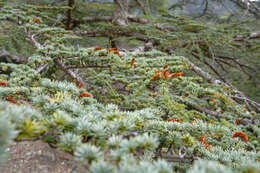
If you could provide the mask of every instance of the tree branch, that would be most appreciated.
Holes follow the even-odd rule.
[[[155,154],[154,159],[161,158],[165,159],[166,160],[169,162],[174,162],[189,163],[193,163],[193,161],[198,159],[198,157],[194,156],[182,156],[184,157],[176,155],[162,154]]]
[[[105,66],[91,65],[80,66],[76,65],[72,65],[70,66],[66,66],[66,69],[72,69],[85,68],[109,68],[109,66]]]
[[[68,8],[67,14],[67,18],[66,29],[69,30],[70,28],[70,26],[72,18],[72,9],[74,4],[74,0],[68,0],[68,5],[70,8],[69,10]]]
[[[0,57],[9,57],[13,62],[18,63],[23,63],[27,62],[27,58],[23,57],[19,57],[15,55],[13,55],[7,51],[6,50],[2,50],[1,52],[0,50]]]
[[[54,60],[53,58],[54,63],[58,65],[64,72],[74,79],[78,81],[78,82],[83,84],[84,88],[89,88],[88,86],[81,77],[72,71],[66,68],[66,67],[59,59],[55,58]],[[42,45],[34,39],[34,35],[31,35],[29,31],[25,29],[25,33],[27,34],[27,38],[37,49],[41,49],[42,47]],[[41,67],[40,65],[40,70],[38,67],[37,71],[42,71],[49,66],[49,64],[45,64]]]

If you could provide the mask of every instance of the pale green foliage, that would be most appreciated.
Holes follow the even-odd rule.
[[[208,171],[210,166],[221,169],[226,167],[230,170],[239,172],[241,168],[249,167],[259,170],[258,158],[259,140],[259,126],[255,125],[241,126],[234,123],[236,118],[257,118],[258,114],[240,111],[243,106],[236,103],[227,95],[232,95],[232,89],[227,90],[224,86],[214,86],[204,81],[191,73],[184,57],[171,55],[155,50],[148,52],[134,54],[129,52],[122,58],[112,52],[108,53],[106,49],[95,51],[91,48],[75,48],[67,43],[73,39],[78,39],[73,34],[59,27],[50,27],[47,23],[53,21],[50,13],[41,13],[33,6],[21,6],[19,11],[15,11],[11,8],[5,7],[0,14],[0,21],[13,20],[19,17],[26,25],[27,29],[36,34],[35,39],[40,40],[43,47],[30,57],[28,64],[1,63],[0,67],[5,73],[9,70],[10,74],[0,74],[0,80],[6,82],[8,86],[0,86],[0,100],[5,101],[9,95],[17,101],[16,105],[9,103],[6,107],[0,109],[1,113],[7,113],[11,119],[6,122],[13,122],[15,127],[19,132],[17,139],[39,136],[46,142],[57,144],[58,149],[73,153],[76,159],[88,165],[91,172],[146,172],[164,173],[176,171],[183,172],[188,170],[192,165],[187,164],[169,163],[164,160],[153,160],[158,148],[164,154],[168,149],[177,156],[184,149],[187,156],[195,155],[203,159],[207,159],[216,161],[204,162],[200,161],[195,163],[194,170],[201,169]],[[55,81],[57,70],[52,58],[59,58],[66,66],[79,65],[93,65],[108,66],[111,70],[107,68],[90,68],[74,71],[80,74],[90,87],[86,88],[80,88],[70,81]],[[165,63],[169,66],[166,70],[171,73],[184,72],[183,76],[169,78],[168,80],[163,77],[161,72]],[[197,111],[196,106],[202,107],[217,112],[221,118],[218,119],[208,114]],[[247,144],[240,138],[231,138],[235,131],[243,131],[250,138]],[[50,65],[44,74],[39,74],[35,69],[46,62]],[[212,148],[208,151],[200,141],[202,135]],[[87,92],[93,94],[92,98],[78,97],[81,92]],[[155,70],[160,71],[160,79],[151,81]],[[30,21],[36,14],[40,24]],[[178,122],[168,122],[169,118],[181,119]],[[134,66],[130,66],[131,59],[135,57]],[[158,95],[149,96],[152,92],[158,92]],[[196,120],[194,124],[191,124],[192,120]],[[221,109],[225,110],[222,115]],[[216,104],[212,101],[213,97]]]
[[[80,136],[78,136],[72,133],[68,132],[69,133],[62,134],[60,137],[60,142],[58,143],[58,147],[62,150],[69,152],[72,152],[76,150],[76,148],[80,146],[81,144],[81,140]]]
[[[228,168],[221,164],[217,162],[205,160],[198,160],[200,161],[196,161],[192,167],[186,172],[189,173],[232,173],[231,169]]]
[[[14,124],[10,122],[10,116],[12,116],[12,113],[8,112],[11,110],[9,109],[5,109],[8,107],[14,109],[12,108],[17,108],[14,106],[12,107],[8,105],[8,103],[0,101],[0,165],[5,161],[7,153],[7,146],[10,144],[17,134],[17,131],[15,131],[15,126]]]
[[[90,163],[94,161],[101,160],[102,154],[104,153],[100,152],[100,149],[93,145],[87,144],[83,144],[77,148],[74,154],[75,154],[75,158],[80,161],[82,162],[86,162]]]

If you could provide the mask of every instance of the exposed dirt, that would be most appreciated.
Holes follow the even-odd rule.
[[[83,173],[88,171],[80,163],[74,160],[72,155],[52,148],[46,143],[39,141],[26,141],[24,142],[18,142],[10,145],[8,149],[9,151],[9,158],[4,165],[0,166],[0,173]]]

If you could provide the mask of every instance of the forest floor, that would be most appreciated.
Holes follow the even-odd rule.
[[[9,154],[9,159],[0,168],[0,173],[79,173],[86,172],[86,168],[78,162],[74,160],[73,156],[67,153],[52,148],[46,143],[39,141],[26,141],[24,142],[17,142],[12,144],[8,146]]]

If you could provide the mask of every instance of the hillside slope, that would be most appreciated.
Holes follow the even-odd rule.
[[[39,139],[50,144],[54,148],[73,154],[75,158],[86,166],[90,172],[218,172],[260,172],[259,154],[260,144],[259,114],[247,110],[245,105],[241,105],[231,98],[237,93],[234,88],[215,83],[209,83],[191,71],[191,65],[186,58],[154,50],[147,52],[119,52],[113,49],[91,48],[75,48],[67,43],[78,37],[60,27],[50,27],[41,21],[45,19],[42,13],[23,7],[16,10],[5,8],[0,19],[9,25],[18,22],[25,35],[27,41],[35,47],[35,52],[23,62],[9,63],[1,63],[0,86],[0,137],[0,151],[5,151],[6,146],[14,138],[18,141],[30,138]],[[71,77],[66,80],[57,80],[66,74]],[[83,67],[77,71],[73,69],[78,66]],[[34,17],[35,13],[41,17]]]

